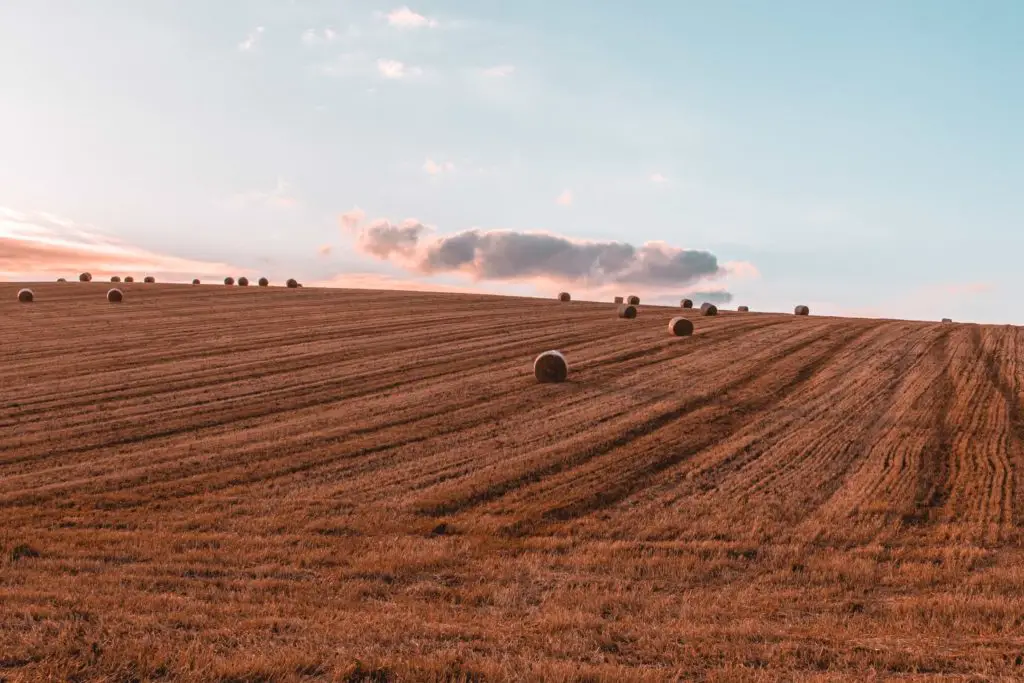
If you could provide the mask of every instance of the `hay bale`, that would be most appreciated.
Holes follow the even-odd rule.
[[[795,307],[794,312],[795,315],[801,315],[805,316],[809,315],[809,308],[805,305],[799,305]]]
[[[197,286],[201,284],[200,280],[197,278],[192,280],[192,284],[193,286]]]
[[[689,336],[693,334],[694,329],[694,325],[689,319],[682,317],[676,317],[671,319],[668,325],[669,333],[675,336]]]
[[[543,352],[535,359],[534,366],[534,373],[537,380],[543,383],[562,382],[566,380],[568,372],[568,364],[562,353],[556,350]]]
[[[224,285],[229,286],[235,285],[235,281],[233,277],[227,276],[224,280]]]
[[[558,296],[559,300],[563,302],[567,302],[571,300],[571,295],[567,292],[561,292]]]
[[[737,311],[740,312],[749,312],[749,307],[745,305],[740,305],[742,306],[738,306]]]
[[[249,281],[247,277],[243,276],[238,279],[237,284],[240,286],[245,287],[249,285]]]
[[[627,303],[630,305],[636,306],[640,304],[640,300],[638,296],[634,296],[632,295],[627,298]]]
[[[34,292],[30,289],[24,288],[19,291],[17,296],[20,303],[29,303],[33,302],[34,298]]]
[[[298,282],[294,279],[293,278],[289,278],[286,283],[287,288],[296,288],[299,286]]]
[[[635,306],[631,305],[620,305],[618,309],[618,317],[626,319],[635,319],[637,316],[637,310]]]
[[[716,316],[718,312],[717,307],[713,304],[706,302],[701,305],[700,311],[702,315],[707,316]]]
[[[127,276],[124,278],[124,282],[127,283],[132,283],[134,282],[134,278],[131,276]]]
[[[680,304],[681,308],[688,309],[693,309],[693,300],[686,298],[682,298]]]
[[[91,273],[87,272],[84,272],[80,274],[79,279],[80,282],[89,282],[93,279]]]
[[[66,279],[62,277],[60,278],[58,278],[57,281],[59,283],[66,283]]]
[[[110,278],[110,282],[113,283],[118,283],[122,282],[120,277],[115,275]]]
[[[151,276],[145,276],[144,279],[144,283],[148,283],[150,284],[155,283],[155,277]]]
[[[953,322],[952,319],[948,318],[943,318],[942,321],[942,323],[951,323]]]
[[[123,292],[118,288],[111,288],[107,293],[106,297],[108,302],[113,303],[119,303],[123,301]]]
[[[620,296],[616,296],[615,298],[614,296],[614,303],[620,305],[624,303],[624,297]]]
[[[265,277],[261,277],[258,282],[259,287],[265,287],[269,286],[269,280]]]

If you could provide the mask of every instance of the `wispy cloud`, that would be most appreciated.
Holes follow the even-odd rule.
[[[253,190],[235,194],[229,197],[226,202],[230,207],[243,208],[253,206],[261,206],[271,208],[292,208],[298,204],[297,200],[291,195],[291,185],[283,178],[279,177],[273,190],[267,191]]]
[[[404,29],[433,28],[438,27],[438,22],[414,11],[405,5],[390,12],[386,15],[387,23],[395,28]]]
[[[657,184],[664,184],[668,182],[668,178],[660,173],[656,172],[651,174],[649,178],[652,183]]]
[[[504,78],[513,74],[516,70],[513,65],[499,65],[480,70],[482,75],[487,78]]]
[[[333,248],[332,245],[327,244],[319,247],[318,250],[318,254],[322,256],[327,256],[331,254]]]
[[[721,264],[725,271],[732,277],[740,279],[757,279],[761,277],[761,273],[755,265],[747,261],[729,261]]]
[[[573,204],[574,198],[573,192],[569,189],[565,189],[556,199],[556,203],[563,206],[569,206]]]
[[[249,51],[255,47],[265,30],[263,26],[258,26],[248,34],[245,40],[239,43],[238,48],[241,51]]]
[[[440,162],[436,162],[431,159],[427,159],[422,168],[430,175],[438,175],[447,172],[453,171],[455,167],[453,163],[449,161]]]
[[[219,276],[240,270],[235,265],[193,260],[153,252],[127,244],[87,226],[42,212],[26,213],[0,207],[0,278],[10,280],[32,280],[61,276],[69,277],[86,270],[98,277],[131,274],[149,274],[164,280],[185,280],[200,276]]]
[[[408,66],[401,61],[390,59],[377,59],[377,66],[378,72],[385,78],[395,80],[418,76],[422,74],[422,69],[414,66]]]
[[[356,231],[364,220],[366,215],[362,209],[357,207],[349,211],[340,214],[339,219],[339,224],[343,232],[352,233]]]
[[[339,35],[332,27],[328,27],[319,32],[313,29],[308,29],[302,34],[301,39],[304,44],[309,45],[314,45],[324,43],[329,43],[335,41]]]

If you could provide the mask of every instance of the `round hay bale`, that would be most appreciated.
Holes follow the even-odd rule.
[[[258,282],[259,287],[265,287],[269,286],[269,282],[268,278],[264,277],[261,277]]]
[[[122,282],[120,277],[115,275],[110,278],[110,282],[113,283],[118,283]]]
[[[17,296],[20,303],[29,303],[33,302],[34,298],[34,292],[30,289],[24,288],[19,291]]]
[[[681,308],[688,309],[693,309],[693,301],[687,298],[683,298],[680,303]]]
[[[567,292],[561,292],[558,296],[559,300],[563,302],[567,302],[571,300],[571,295]]]
[[[201,284],[200,280],[197,278],[192,280],[192,284],[193,286],[197,286]]]
[[[534,366],[534,373],[537,380],[542,383],[562,382],[566,380],[568,372],[568,364],[562,353],[556,350],[543,352],[535,359]]]
[[[694,329],[694,325],[689,319],[682,317],[675,317],[670,320],[668,327],[669,333],[675,336],[689,336],[693,334]]]
[[[89,282],[93,279],[91,273],[87,272],[84,272],[80,274],[79,279],[80,282]]]
[[[636,306],[640,304],[640,300],[638,296],[634,296],[632,295],[627,298],[627,303],[630,305]]]
[[[106,297],[108,302],[113,303],[119,303],[123,301],[123,292],[118,288],[111,288],[107,293]]]
[[[247,277],[243,276],[238,279],[237,284],[240,286],[245,287],[249,285],[249,281]]]
[[[715,305],[708,302],[706,302],[701,305],[701,314],[705,316],[713,316],[717,315],[718,311],[717,307]]]
[[[66,279],[62,277],[60,278],[58,278],[57,281],[59,283],[66,283]]]
[[[235,285],[235,281],[233,277],[227,276],[224,280],[224,285],[229,286]]]
[[[296,288],[299,286],[298,282],[294,279],[293,278],[289,278],[286,283],[287,288]]]
[[[618,317],[626,319],[635,319],[637,316],[637,308],[633,305],[621,305],[618,310]]]
[[[740,312],[749,312],[749,307],[745,305],[740,305],[742,306],[738,306],[737,311]]]
[[[151,276],[145,276],[144,279],[144,283],[148,283],[150,284],[155,283],[155,277]]]
[[[794,312],[795,315],[801,315],[805,316],[809,315],[809,308],[805,305],[799,305],[795,307]]]
[[[127,283],[132,283],[134,282],[134,278],[131,276],[127,276],[124,278],[124,282]]]
[[[624,303],[624,297],[620,296],[616,296],[615,298],[614,296],[614,303],[620,305]]]

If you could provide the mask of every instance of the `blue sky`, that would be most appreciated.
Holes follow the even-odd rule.
[[[602,297],[634,285],[614,280],[575,286],[532,270],[521,277],[475,280],[464,271],[427,274],[409,259],[368,255],[356,231],[339,228],[339,215],[359,208],[366,220],[419,221],[440,238],[469,230],[543,231],[575,240],[667,243],[671,248],[708,250],[726,270],[697,280],[636,284],[647,294],[668,299],[693,290],[728,290],[735,304],[782,311],[807,302],[813,312],[1024,323],[1019,254],[1024,241],[1024,2],[618,2],[301,0],[3,1],[0,9],[0,206],[19,218],[6,232],[19,238],[72,225],[141,253],[177,258],[175,268],[229,267],[307,282],[429,284],[548,296],[561,287]]]

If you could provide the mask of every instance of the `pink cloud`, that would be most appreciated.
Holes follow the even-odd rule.
[[[147,274],[164,279],[189,279],[196,276],[216,276],[239,271],[237,267],[228,264],[187,259],[153,252],[127,244],[85,226],[41,212],[27,213],[0,208],[0,278],[8,280],[32,280],[62,276],[68,277],[87,270],[98,278],[129,274]]]
[[[344,232],[352,232],[358,229],[360,225],[365,219],[366,213],[358,207],[347,212],[343,213],[339,216],[339,224]]]

